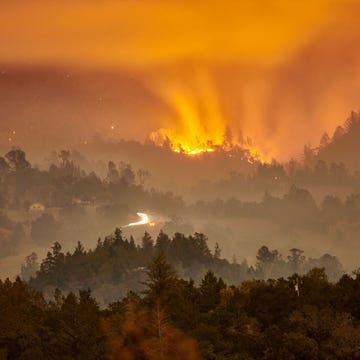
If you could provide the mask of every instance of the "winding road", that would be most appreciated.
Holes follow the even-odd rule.
[[[127,225],[125,225],[129,227],[133,226],[144,225],[149,224],[149,216],[147,214],[138,212],[137,214],[140,218],[140,220],[136,222],[130,223]]]

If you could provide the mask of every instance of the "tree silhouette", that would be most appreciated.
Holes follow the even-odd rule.
[[[166,304],[170,295],[172,289],[174,285],[175,276],[175,272],[167,261],[164,253],[160,252],[158,255],[157,254],[149,265],[146,271],[147,279],[144,284],[146,288],[144,292],[151,303],[155,303]]]

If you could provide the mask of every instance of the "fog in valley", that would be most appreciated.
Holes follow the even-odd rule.
[[[0,232],[1,250],[0,272],[2,278],[19,276],[29,260],[29,255],[35,253],[39,265],[55,242],[61,244],[63,253],[72,252],[80,245],[86,250],[95,250],[99,239],[111,238],[116,228],[121,228],[123,238],[139,247],[144,246],[144,234],[152,238],[153,247],[160,232],[167,234],[171,239],[177,233],[189,236],[204,234],[209,251],[220,258],[227,259],[229,264],[242,264],[255,271],[259,265],[259,251],[264,246],[278,254],[270,273],[254,276],[287,276],[289,271],[285,265],[296,249],[304,261],[326,267],[338,277],[357,268],[357,254],[360,225],[360,175],[355,156],[360,137],[360,116],[353,111],[342,127],[338,127],[332,136],[324,135],[316,149],[305,145],[302,157],[284,162],[263,162],[239,146],[194,156],[176,153],[165,147],[159,147],[150,142],[143,144],[134,141],[108,142],[96,139],[79,149],[54,150],[28,155],[25,149],[16,148],[10,149],[0,157],[1,192],[0,201]],[[194,269],[186,275],[197,279],[199,269]],[[30,275],[35,277],[36,265]],[[146,220],[140,217],[138,213],[145,214]],[[334,153],[343,155],[334,157]]]

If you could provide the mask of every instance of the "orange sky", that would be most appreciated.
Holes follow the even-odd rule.
[[[112,117],[110,121],[106,112],[89,121],[97,130],[108,131],[110,123],[123,130],[122,135],[143,139],[157,129],[170,129],[174,137],[195,142],[199,139],[220,142],[226,127],[230,128],[235,136],[251,137],[259,149],[269,157],[285,158],[300,152],[303,144],[310,141],[315,145],[324,130],[332,131],[336,125],[344,120],[350,110],[359,108],[360,52],[357,45],[360,38],[360,27],[357,17],[360,2],[322,0],[280,1],[162,1],[158,0],[88,1],[15,0],[2,2],[0,16],[0,63],[68,67],[76,69],[103,69],[121,72],[135,78],[151,93],[162,100],[171,111],[142,116],[141,109],[132,130],[129,125],[130,119]]]
[[[265,63],[281,60],[305,41],[333,15],[334,9],[332,2],[322,0],[312,1],[226,1],[133,1],[68,1],[30,0],[16,1],[3,3],[0,18],[0,42],[2,46],[2,59],[6,61],[22,61],[67,63],[81,65],[148,67],[154,64],[189,58],[213,61],[237,61]]]

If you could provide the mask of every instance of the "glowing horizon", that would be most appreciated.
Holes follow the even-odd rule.
[[[360,52],[355,45],[360,39],[360,29],[356,15],[360,5],[355,1],[338,2],[331,0],[293,2],[285,1],[230,1],[225,3],[216,1],[168,2],[162,0],[140,1],[92,1],[86,4],[79,0],[68,3],[53,3],[43,0],[19,0],[4,3],[0,15],[0,81],[7,81],[7,68],[25,68],[54,69],[56,79],[59,69],[63,69],[66,83],[54,84],[51,89],[42,88],[48,79],[41,82],[29,76],[35,87],[25,90],[22,98],[30,101],[21,105],[4,84],[3,112],[15,125],[11,128],[0,127],[0,141],[12,145],[39,137],[45,139],[58,138],[62,141],[75,141],[79,133],[84,143],[96,132],[114,139],[122,137],[142,141],[149,137],[160,143],[169,139],[174,150],[192,155],[215,151],[217,146],[222,146],[227,129],[231,130],[233,144],[243,146],[263,159],[286,159],[301,151],[305,143],[317,144],[323,132],[332,132],[346,117],[351,110],[359,109],[360,73]],[[108,73],[121,73],[119,84],[112,83]],[[16,84],[21,91],[25,86],[15,77],[9,88]],[[106,81],[100,77],[93,81],[93,74],[102,73]]]

